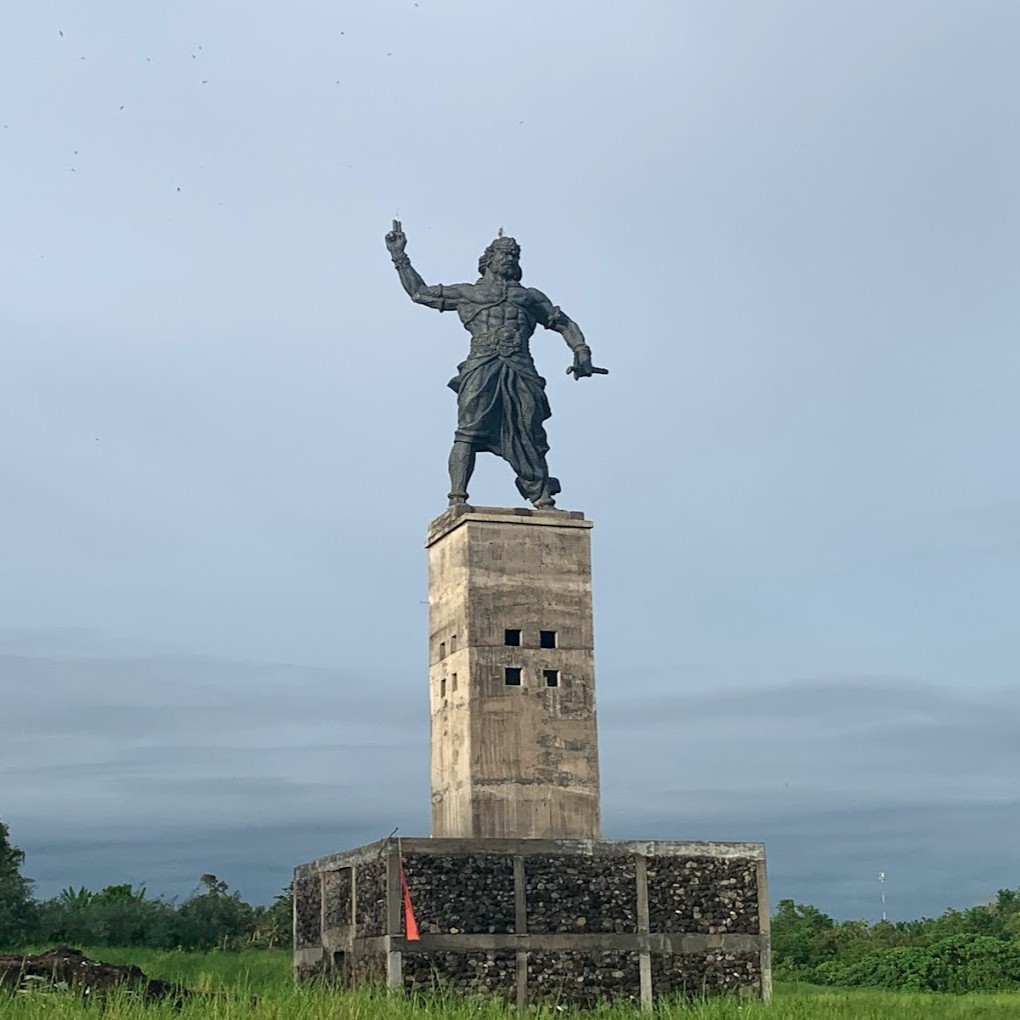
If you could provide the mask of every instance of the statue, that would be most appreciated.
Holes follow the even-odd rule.
[[[458,421],[449,461],[451,507],[466,503],[477,452],[491,452],[507,461],[516,473],[516,484],[521,495],[540,510],[553,508],[561,483],[549,474],[546,457],[549,448],[543,422],[552,415],[545,393],[545,381],[537,372],[529,350],[529,341],[538,324],[560,333],[573,352],[574,362],[567,370],[576,380],[609,371],[592,366],[591,352],[578,326],[539,290],[521,285],[520,249],[515,239],[499,235],[479,258],[479,278],[476,283],[427,286],[405,253],[406,237],[398,220],[384,239],[404,289],[414,302],[442,311],[456,311],[472,338],[468,358],[458,366],[458,375],[447,385],[457,393]]]

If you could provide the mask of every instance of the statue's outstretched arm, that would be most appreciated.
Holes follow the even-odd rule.
[[[532,288],[529,292],[532,306],[536,314],[537,321],[546,328],[560,333],[574,354],[574,363],[567,370],[568,374],[573,374],[575,379],[596,374],[608,374],[608,370],[593,367],[591,361],[592,354],[579,326],[556,306],[542,292]]]
[[[413,301],[443,311],[456,309],[461,298],[461,292],[458,285],[446,286],[442,285],[428,286],[411,264],[410,260],[405,251],[406,238],[399,221],[394,220],[392,230],[386,234],[385,242],[403,287]]]

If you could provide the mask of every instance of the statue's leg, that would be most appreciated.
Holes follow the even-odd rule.
[[[468,441],[456,440],[453,445],[449,459],[449,469],[451,488],[449,495],[450,506],[466,504],[468,495],[467,487],[475,466],[476,453],[474,447]]]
[[[544,483],[540,494],[538,498],[534,500],[534,505],[536,509],[551,509],[555,507],[555,502],[553,497],[561,491],[559,480],[548,475],[548,471],[546,470]]]
[[[541,458],[541,472],[538,478],[532,476],[529,480],[519,475],[516,480],[518,490],[524,498],[530,501],[538,510],[552,509],[556,506],[553,497],[561,491],[561,486],[558,479],[549,475],[546,467],[544,458]]]
[[[551,416],[544,389],[544,381],[530,373],[507,370],[503,380],[503,388],[506,392],[504,414],[500,429],[498,453],[515,469],[517,490],[540,511],[555,508],[554,496],[560,492],[560,482],[550,475],[547,462],[549,446],[543,422]]]

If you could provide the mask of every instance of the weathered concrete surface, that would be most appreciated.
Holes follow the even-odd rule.
[[[456,507],[431,522],[427,543],[429,560],[432,829],[435,837],[598,839],[600,832],[591,585],[590,523],[578,512]],[[507,685],[506,669],[520,669],[520,685]],[[507,645],[506,631],[520,631],[520,645]],[[542,647],[541,632],[554,635],[554,647]]]

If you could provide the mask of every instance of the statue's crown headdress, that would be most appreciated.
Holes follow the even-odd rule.
[[[497,250],[511,250],[518,258],[520,254],[520,247],[515,238],[508,236],[504,236],[501,226],[498,235],[488,246],[480,257],[478,267],[480,276],[484,274],[493,254]]]

